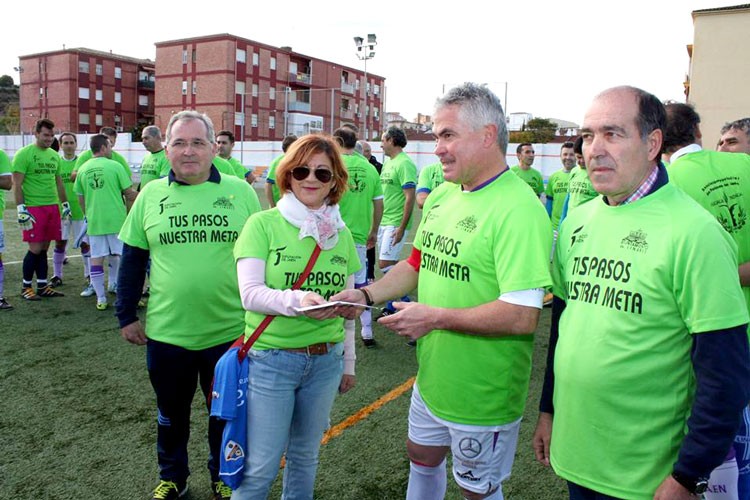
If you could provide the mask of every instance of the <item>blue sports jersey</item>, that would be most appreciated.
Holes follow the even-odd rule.
[[[241,363],[238,358],[239,347],[233,347],[222,356],[215,366],[214,384],[212,394],[211,415],[226,421],[222,437],[222,450],[220,458],[219,478],[233,490],[239,487],[242,481],[245,462],[247,439],[247,403],[248,371],[249,363],[246,357]]]

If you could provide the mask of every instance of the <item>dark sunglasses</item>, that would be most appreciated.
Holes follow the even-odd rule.
[[[291,170],[291,174],[295,180],[300,181],[307,179],[309,177],[311,170],[308,166],[298,166]],[[331,181],[333,175],[332,171],[326,169],[322,169],[318,168],[318,169],[313,170],[314,175],[317,180],[323,183],[327,183]]]

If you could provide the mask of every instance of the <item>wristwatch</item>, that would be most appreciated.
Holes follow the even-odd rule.
[[[693,494],[700,495],[706,491],[708,487],[708,477],[692,477],[673,471],[671,475],[675,480]]]

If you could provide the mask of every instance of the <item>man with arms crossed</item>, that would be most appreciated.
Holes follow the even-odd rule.
[[[153,500],[169,500],[181,497],[186,493],[189,473],[187,448],[190,429],[191,404],[199,381],[204,397],[209,397],[216,362],[244,330],[244,312],[239,293],[233,254],[234,243],[247,218],[260,209],[257,195],[248,183],[233,176],[221,175],[212,163],[217,150],[213,125],[208,117],[194,111],[183,111],[172,116],[166,130],[166,153],[171,165],[169,177],[150,182],[138,196],[120,233],[124,246],[116,306],[122,336],[131,343],[146,346],[147,366],[158,406],[157,451],[161,480],[153,494]],[[219,469],[222,426],[220,419],[210,418],[208,427],[209,455],[208,465],[215,499],[228,499],[232,491],[218,478]],[[151,288],[146,331],[137,316],[137,304],[141,295],[149,255],[151,259]]]
[[[48,267],[47,252],[51,241],[61,240],[61,212],[58,202],[62,202],[62,218],[70,218],[71,212],[61,177],[60,158],[57,152],[50,147],[54,139],[54,122],[45,118],[37,121],[35,127],[36,142],[20,149],[14,157],[12,166],[13,188],[15,201],[17,205],[18,221],[23,233],[23,241],[27,242],[29,249],[23,261],[23,277],[21,297],[29,301],[38,301],[42,297],[60,297],[64,295],[54,290],[47,282]],[[37,277],[37,292],[33,291],[32,284],[34,273]]]
[[[737,274],[736,245],[715,219],[670,181],[660,161],[666,110],[655,96],[634,87],[618,87],[599,93],[587,111],[582,128],[586,164],[593,187],[603,195],[575,209],[561,225],[553,268],[555,299],[546,374],[534,444],[537,459],[568,481],[570,499],[625,499],[688,500],[705,491],[710,472],[723,461],[736,433],[741,411],[750,397],[750,355],[746,330],[748,315]]]
[[[407,500],[431,500],[443,498],[446,490],[446,454],[453,453],[453,476],[466,499],[503,499],[501,484],[510,474],[529,381],[534,333],[542,307],[543,288],[549,284],[550,223],[544,209],[523,181],[509,171],[505,156],[508,138],[505,119],[499,99],[486,87],[468,83],[451,90],[436,103],[433,131],[437,140],[435,154],[440,158],[446,182],[429,195],[410,258],[397,264],[385,277],[368,287],[343,292],[331,298],[371,304],[398,297],[418,286],[419,303],[394,303],[397,313],[381,319],[380,323],[400,335],[418,340],[419,369],[410,407],[407,451],[411,462]],[[522,263],[512,257],[520,253],[525,256]]]

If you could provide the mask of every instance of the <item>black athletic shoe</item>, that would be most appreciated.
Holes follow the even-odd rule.
[[[60,277],[56,276],[54,276],[50,279],[49,284],[49,286],[53,287],[51,288],[56,288],[63,285],[63,281]]]
[[[377,344],[374,338],[363,338],[362,341],[365,347],[369,349],[375,348]]]

